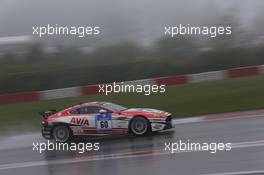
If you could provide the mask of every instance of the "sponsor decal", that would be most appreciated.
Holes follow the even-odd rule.
[[[78,125],[84,125],[89,126],[89,122],[87,118],[77,118],[73,117],[70,122],[71,124]]]

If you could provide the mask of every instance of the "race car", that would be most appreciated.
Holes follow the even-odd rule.
[[[82,103],[61,111],[52,110],[44,112],[40,112],[43,118],[42,121],[42,136],[47,139],[54,140],[58,142],[68,142],[76,136],[97,136],[116,135],[133,134],[137,136],[141,136],[153,132],[165,130],[169,129],[173,127],[172,122],[172,118],[171,113],[159,110],[154,109],[142,108],[127,108],[114,103],[106,102],[92,102],[88,103]]]

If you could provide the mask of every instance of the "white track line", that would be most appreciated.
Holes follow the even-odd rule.
[[[179,124],[191,123],[202,122],[204,117],[192,117],[190,118],[178,119],[174,119],[172,120],[174,125]]]
[[[151,156],[166,155],[183,153],[196,152],[200,152],[204,150],[181,151],[176,151],[173,153],[167,152],[161,149],[162,150],[154,150],[148,151],[134,152],[122,153],[116,154],[102,155],[83,158],[69,159],[60,160],[44,161],[46,160],[40,161],[34,161],[28,162],[16,163],[4,164],[0,165],[0,170],[14,169],[19,168],[33,167],[37,166],[56,165],[69,164],[76,163],[89,162],[93,161],[108,160],[118,159],[133,158],[144,157]],[[242,148],[255,147],[264,146],[264,140],[260,140],[258,141],[240,142],[236,143],[232,143],[232,149],[237,148]]]
[[[264,114],[258,114],[254,115],[250,115],[242,116],[244,115],[238,116],[227,118],[223,118],[225,117],[221,118],[222,117],[211,119],[207,119],[203,120],[203,122],[218,121],[225,120],[229,120],[242,119],[253,118],[264,117]]]
[[[256,115],[239,116],[237,116],[228,118],[222,117],[224,118],[218,117],[220,118],[215,118],[211,119],[206,117],[207,116],[198,117],[194,117],[183,119],[173,119],[173,125],[182,124],[194,123],[207,122],[221,121],[228,120],[244,119],[251,118],[264,117],[264,114],[258,114]]]
[[[204,175],[243,175],[256,174],[260,174],[260,173],[264,174],[264,170],[254,170],[252,171],[244,171],[230,172],[220,173],[206,174],[201,174]]]

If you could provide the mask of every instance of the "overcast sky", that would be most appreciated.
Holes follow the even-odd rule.
[[[199,25],[207,20],[216,18],[226,13],[231,9],[236,11],[241,19],[244,25],[249,25],[256,16],[263,14],[264,4],[264,0],[132,0],[44,0],[0,0],[0,37],[6,36],[25,35],[32,35],[32,26],[39,25],[53,24],[66,25],[98,25],[102,26],[102,38],[99,42],[108,43],[112,41],[127,40],[135,40],[141,42],[148,42],[163,35],[162,34],[164,25],[176,25],[180,23]]]

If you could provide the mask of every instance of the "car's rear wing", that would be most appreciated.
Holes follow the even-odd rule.
[[[47,118],[47,117],[52,115],[58,112],[56,111],[58,110],[48,110],[50,111],[40,112],[39,113],[43,118]]]

